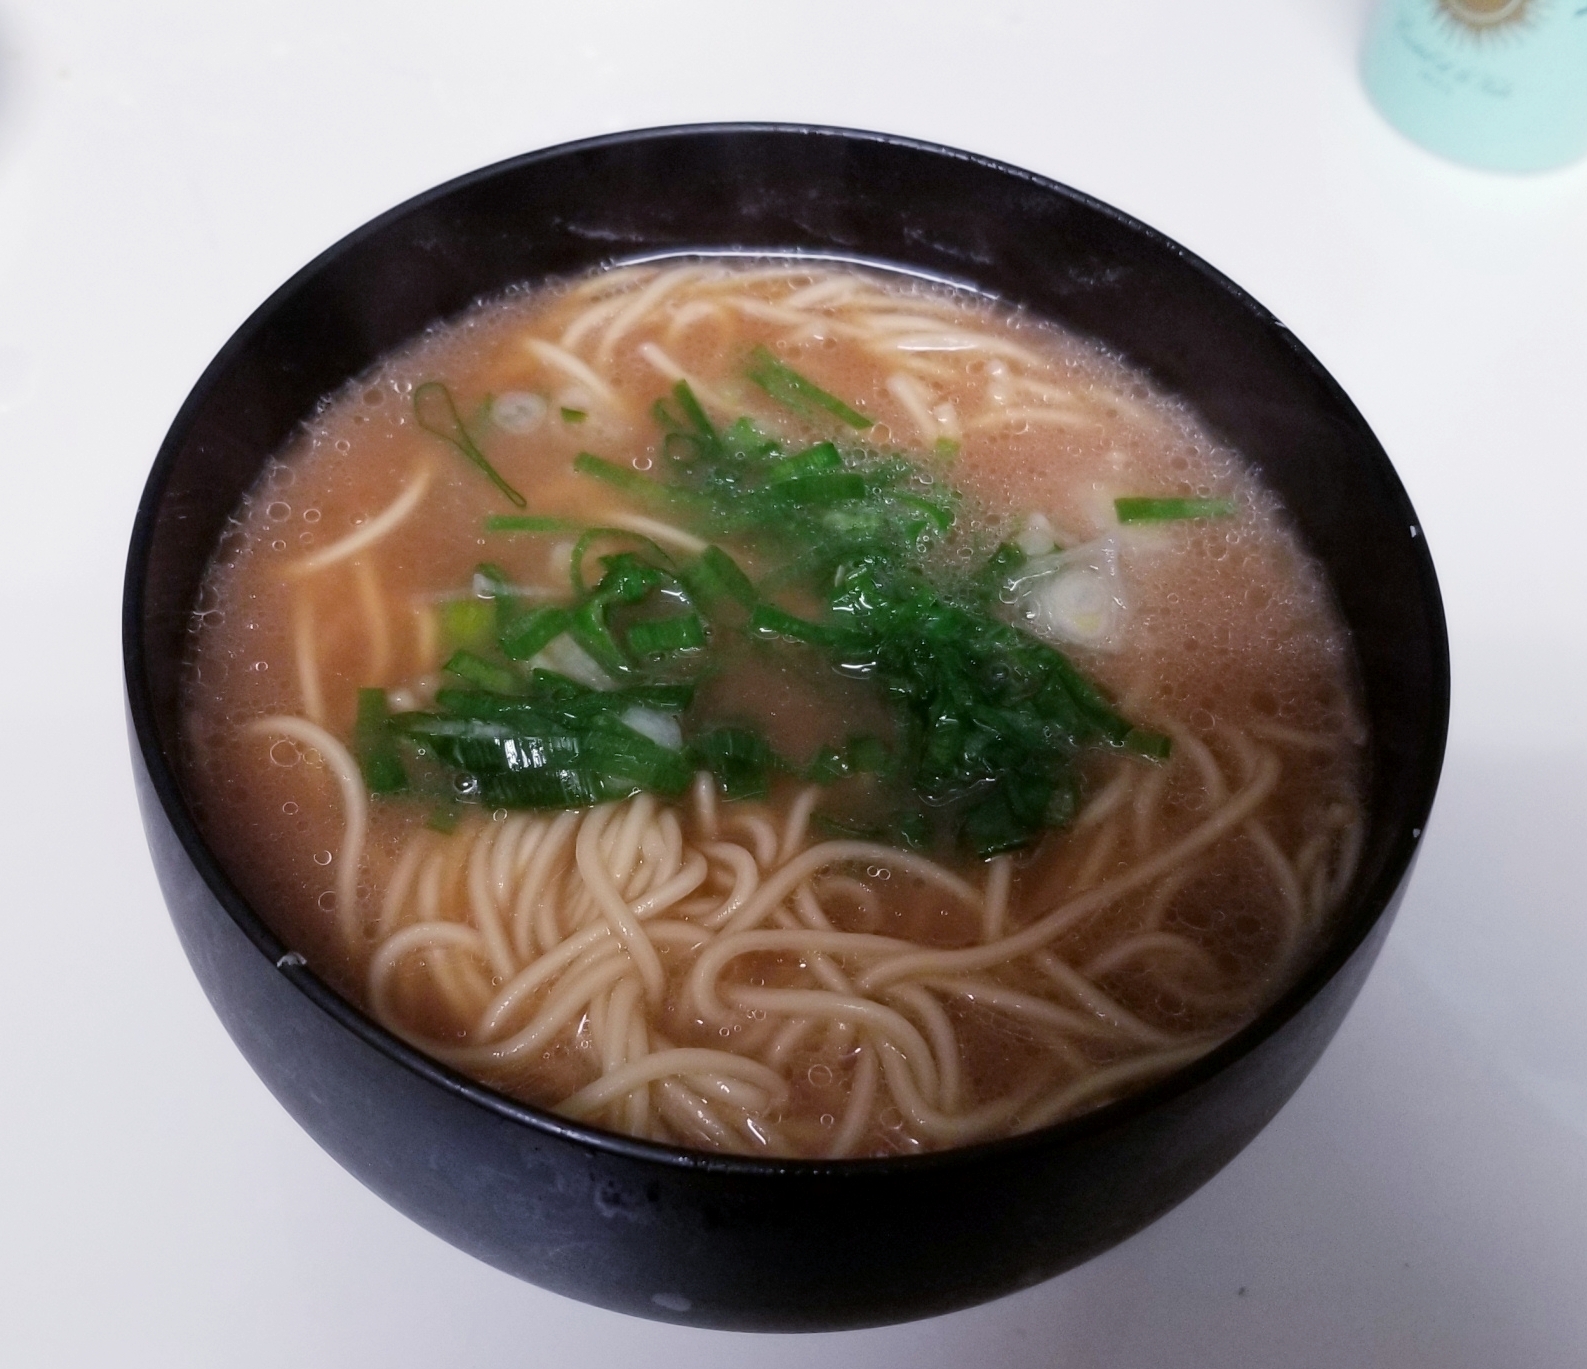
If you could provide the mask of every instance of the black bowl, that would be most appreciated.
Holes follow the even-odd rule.
[[[1413,511],[1380,445],[1336,383],[1279,322],[1214,270],[1159,233],[1079,193],[1000,163],[892,137],[809,127],[711,126],[629,133],[526,155],[427,192],[344,239],[282,287],[235,334],[198,382],[160,450],[139,508],[127,569],[123,633],[133,759],[149,844],[184,949],[227,1030],[271,1091],[325,1149],[372,1190],[446,1240],[534,1284],[629,1314],[716,1327],[818,1330],[881,1324],[960,1308],[1052,1277],[1126,1237],[1193,1192],[1241,1149],[1289,1097],[1331,1038],[1377,953],[1413,862],[1440,770],[1448,707],[1447,642],[1435,575]],[[241,897],[198,831],[179,773],[178,687],[187,616],[222,523],[268,458],[327,393],[429,324],[507,286],[627,258],[727,248],[877,261],[972,284],[1097,339],[1191,402],[1211,428],[1242,450],[1284,499],[1306,543],[1326,566],[1358,650],[1372,734],[1368,838],[1343,916],[1299,981],[1252,1024],[1204,1058],[1134,1096],[1035,1134],[928,1156],[828,1163],[712,1157],[606,1134],[505,1098],[416,1053],[329,989]]]

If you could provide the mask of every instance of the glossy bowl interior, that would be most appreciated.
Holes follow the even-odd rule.
[[[879,135],[806,127],[708,126],[623,134],[528,155],[465,177],[410,201],[349,236],[289,281],[242,326],[199,380],[160,450],[139,509],[127,568],[123,645],[133,758],[151,851],[183,946],[227,1030],[271,1090],[322,1146],[368,1186],[441,1237],[543,1287],[637,1315],[709,1326],[831,1330],[950,1311],[1050,1277],[1129,1235],[1204,1183],[1272,1117],[1322,1052],[1371,964],[1407,878],[1437,783],[1448,713],[1447,644],[1437,583],[1418,521],[1382,449],[1337,384],[1279,322],[1214,270],[1155,231],[1070,189],[986,159]],[[605,1134],[497,1095],[416,1053],[328,989],[239,895],[199,833],[180,781],[178,695],[187,614],[224,520],[264,463],[326,394],[425,327],[506,286],[646,256],[721,250],[808,254],[890,264],[994,293],[1101,342],[1192,403],[1212,428],[1244,452],[1287,503],[1303,540],[1325,565],[1357,646],[1372,734],[1368,832],[1360,865],[1338,925],[1296,984],[1252,1024],[1204,1058],[1136,1095],[1036,1134],[928,1156],[841,1162],[777,1162],[701,1155]]]

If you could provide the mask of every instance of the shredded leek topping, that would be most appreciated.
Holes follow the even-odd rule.
[[[1236,511],[1231,500],[1206,498],[1140,497],[1126,497],[1115,499],[1115,513],[1120,523],[1143,523],[1229,517]]]
[[[804,416],[811,416],[816,409],[831,414],[850,427],[864,429],[873,426],[874,420],[868,418],[781,362],[763,345],[752,351],[747,377],[777,403]]]
[[[747,417],[718,428],[683,381],[652,410],[661,432],[661,457],[650,474],[582,452],[573,468],[709,543],[700,555],[677,555],[631,530],[585,527],[573,549],[566,598],[525,604],[496,565],[478,567],[473,596],[445,605],[442,624],[452,651],[432,709],[387,715],[378,691],[361,692],[355,747],[373,793],[414,792],[507,807],[575,807],[646,792],[675,797],[703,768],[730,799],[763,795],[780,775],[833,787],[862,783],[869,800],[817,812],[821,826],[922,846],[953,845],[980,857],[1023,848],[1079,809],[1079,757],[1089,748],[1113,748],[1165,759],[1169,739],[1132,725],[1062,652],[1006,620],[1005,599],[1028,554],[1009,542],[965,559],[929,556],[960,531],[960,497],[943,476],[956,446],[919,460],[822,439],[802,446],[765,432]],[[758,729],[690,712],[698,690],[749,652],[862,681],[884,706],[891,735],[858,735],[804,757],[780,755]],[[869,428],[872,421],[757,347],[745,374],[774,400],[810,422]],[[446,388],[433,381],[414,393],[422,420],[515,495],[468,439]],[[1224,516],[1233,506],[1218,500],[1119,499],[1121,521]],[[571,531],[561,518],[525,514],[487,519],[492,533]],[[742,549],[754,577],[722,544]]]
[[[412,397],[416,418],[421,427],[446,442],[483,471],[495,486],[517,507],[526,507],[527,500],[499,474],[472,438],[461,418],[450,390],[443,383],[431,381],[416,387]]]
[[[533,533],[579,531],[581,526],[566,519],[542,515],[491,515],[486,518],[484,527],[487,532],[528,532]]]

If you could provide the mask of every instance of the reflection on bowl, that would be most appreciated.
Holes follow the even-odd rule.
[[[826,1330],[944,1312],[1043,1280],[1122,1239],[1192,1192],[1247,1143],[1293,1091],[1331,1036],[1373,960],[1408,874],[1438,777],[1448,701],[1447,651],[1436,581],[1415,517],[1380,447],[1339,388],[1277,322],[1211,269],[1153,231],[1064,187],[967,155],[875,135],[796,127],[723,126],[630,133],[529,155],[431,191],[353,234],[291,280],[244,325],[200,380],[163,445],[140,506],[127,573],[124,640],[134,761],[151,849],[181,939],[208,995],[251,1065],[312,1135],[359,1179],[431,1230],[490,1263],[550,1289],[633,1314],[720,1327]],[[200,834],[177,772],[178,684],[188,611],[222,523],[267,460],[324,395],[427,326],[510,284],[576,273],[615,259],[708,250],[804,253],[888,264],[977,286],[1099,341],[1193,405],[1210,428],[1241,450],[1285,501],[1303,540],[1326,567],[1357,648],[1373,746],[1367,783],[1368,833],[1344,911],[1299,980],[1249,1026],[1202,1058],[1129,1098],[1028,1135],[931,1155],[827,1162],[708,1156],[612,1135],[505,1098],[420,1055],[342,999],[281,944],[237,891]]]

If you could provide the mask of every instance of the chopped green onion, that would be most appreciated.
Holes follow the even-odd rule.
[[[1004,542],[1000,544],[980,569],[976,577],[977,588],[984,597],[994,602],[999,601],[1006,589],[1015,578],[1017,572],[1029,558],[1027,553],[1015,543]]]
[[[717,441],[717,433],[687,381],[679,380],[674,387],[673,395],[687,422],[703,437],[711,441]]]
[[[367,788],[374,794],[386,794],[401,791],[407,787],[407,776],[393,736],[387,726],[388,710],[384,691],[378,688],[363,688],[357,692],[357,712],[354,733],[355,752]]]
[[[693,759],[717,779],[727,799],[734,800],[761,797],[768,793],[771,771],[783,768],[781,760],[765,739],[757,733],[742,728],[722,727],[708,732],[696,739],[692,747]]]
[[[475,598],[448,601],[441,606],[441,624],[446,641],[453,647],[479,647],[487,644],[490,640],[495,613],[494,604]]]
[[[1032,767],[1027,769],[1015,768],[1009,771],[988,797],[973,805],[966,814],[961,829],[961,839],[974,855],[985,858],[1018,849],[1029,844],[1032,834],[1044,826],[1055,788],[1053,778],[1041,768]]]
[[[603,538],[614,538],[637,544],[653,554],[662,565],[671,565],[673,559],[642,533],[631,533],[625,528],[588,528],[573,546],[573,554],[568,560],[568,572],[573,580],[573,589],[584,595],[590,592],[589,585],[584,584],[584,558],[591,547]],[[654,578],[648,584],[656,584]]]
[[[958,455],[961,445],[957,440],[947,437],[940,437],[935,441],[933,451],[936,456],[945,461],[951,461]]]
[[[521,681],[511,670],[494,664],[467,650],[460,650],[447,660],[443,668],[447,672],[457,675],[480,688],[498,694],[512,694],[517,692]]]
[[[752,632],[766,636],[781,636],[826,648],[843,649],[853,642],[852,635],[842,630],[810,622],[772,604],[760,603],[752,610],[749,626]]]
[[[718,547],[712,544],[696,559],[679,568],[679,577],[696,601],[708,607],[725,599],[734,600],[746,609],[753,609],[760,598],[753,584],[732,558]]]
[[[574,458],[573,469],[579,473],[598,479],[651,506],[669,510],[681,509],[697,513],[706,513],[710,505],[688,491],[662,484],[630,467],[618,465],[588,452],[581,452]]]
[[[565,423],[575,424],[584,422],[588,416],[587,411],[565,406],[560,409],[561,416]]]
[[[530,692],[559,703],[588,699],[598,692],[560,672],[536,666],[530,671]],[[600,697],[608,699],[613,696],[608,692],[603,692]],[[499,707],[498,701],[490,700],[490,707]],[[438,702],[446,702],[438,693]]]
[[[483,803],[512,807],[569,807],[622,798],[643,790],[668,796],[684,792],[697,768],[688,755],[664,744],[643,727],[641,714],[675,728],[666,718],[687,708],[693,693],[689,685],[643,685],[625,690],[594,690],[554,672],[536,669],[521,691],[509,696],[477,688],[442,687],[436,694],[436,711],[405,713],[391,720],[390,729],[466,775],[468,794]]]
[[[659,493],[663,490],[656,482],[631,467],[619,465],[582,450],[574,459],[573,468],[577,472],[592,476],[628,493]]]
[[[960,571],[931,572],[922,552],[954,531],[960,497],[934,466],[821,441],[794,450],[744,416],[718,428],[685,382],[654,406],[664,439],[656,471],[645,472],[580,452],[574,468],[708,540],[696,557],[669,552],[645,536],[616,527],[578,528],[570,563],[571,592],[563,603],[526,604],[498,565],[477,567],[474,599],[442,606],[452,683],[437,692],[434,711],[404,713],[383,722],[386,745],[407,741],[455,772],[465,800],[512,807],[584,806],[641,793],[680,794],[698,769],[707,769],[730,799],[765,794],[776,774],[801,775],[822,785],[871,774],[874,782],[852,785],[846,799],[867,806],[850,816],[891,840],[919,847],[947,839],[980,856],[1028,848],[1046,829],[1073,821],[1081,799],[1077,755],[1100,745],[1161,761],[1171,749],[1168,738],[1135,726],[1063,653],[1006,620],[1002,600],[1031,557],[1015,542],[996,547]],[[794,641],[822,656],[814,665],[869,682],[889,717],[879,733],[820,748],[803,768],[792,767],[754,727],[702,722],[690,709],[694,689],[731,660],[713,649],[787,657]],[[751,379],[787,407],[868,427],[871,422],[761,349],[751,357]],[[1125,522],[1227,515],[1234,504],[1214,500],[1122,499],[1117,512]],[[574,532],[561,518],[524,513],[487,518],[487,532]],[[713,538],[731,538],[754,558],[756,581]],[[372,701],[360,736],[379,739]],[[438,413],[447,397],[437,388],[423,401]],[[597,553],[602,573],[586,581],[585,563]],[[951,461],[957,445],[944,439],[934,453]],[[552,662],[556,669],[521,669],[514,662]]]
[[[701,648],[708,644],[703,624],[698,615],[689,615],[639,622],[629,629],[626,640],[629,651],[639,657],[653,656],[681,650]]]
[[[441,382],[431,381],[420,385],[413,392],[412,401],[419,425],[427,431],[447,442],[482,470],[492,482],[512,503],[521,508],[526,506],[527,500],[499,474],[469,434],[460,417],[450,390]]]
[[[642,787],[632,781],[603,775],[588,768],[546,765],[523,771],[489,771],[476,776],[479,798],[484,804],[510,808],[537,808],[560,809],[585,807],[630,797]]]
[[[608,675],[621,676],[629,672],[629,663],[605,622],[605,604],[599,597],[591,599],[574,611],[569,629],[571,637]]]
[[[607,716],[598,720],[589,732],[591,758],[607,775],[642,789],[665,795],[675,795],[684,791],[693,777],[694,769],[686,756],[661,744],[620,720]]]
[[[897,504],[904,508],[915,510],[925,518],[923,524],[916,520],[916,524],[922,531],[929,526],[940,532],[946,532],[952,527],[955,520],[954,511],[941,504],[915,495],[899,493],[893,496]]]
[[[1120,523],[1142,523],[1228,517],[1235,513],[1234,501],[1221,499],[1191,498],[1128,497],[1115,499],[1116,515]]]
[[[490,532],[518,532],[541,533],[578,531],[582,525],[559,517],[544,515],[491,515],[485,519],[485,531]]]
[[[661,684],[657,685],[639,685],[602,696],[615,706],[648,708],[663,713],[677,714],[687,709],[692,701],[695,690],[694,684]]]
[[[530,660],[556,637],[569,630],[572,625],[572,614],[565,608],[557,606],[542,606],[521,614],[511,620],[500,630],[499,640],[503,653],[510,659],[520,661]]]
[[[795,412],[808,416],[812,409],[824,410],[852,428],[863,429],[873,426],[874,422],[782,362],[763,346],[758,346],[751,352],[747,378],[767,393],[774,401]]]
[[[436,707],[451,717],[438,719],[430,715],[416,715],[405,719],[405,725],[411,731],[433,734],[464,735],[469,729],[459,729],[455,724],[456,719],[496,722],[510,721],[543,708],[546,698],[561,703],[566,695],[577,699],[590,692],[563,677],[538,669],[532,672],[528,694],[507,696],[482,690],[444,686],[436,691]],[[556,682],[548,686],[547,679]]]
[[[863,499],[869,491],[864,475],[854,472],[832,472],[798,476],[782,481],[770,488],[776,499],[789,504],[825,507],[844,502]]]
[[[476,592],[482,587],[485,593],[493,603],[495,623],[498,632],[520,613],[519,599],[514,592],[506,572],[500,567],[492,563],[480,563],[475,570]]]
[[[606,601],[637,605],[654,589],[671,579],[670,575],[656,567],[643,561],[634,552],[620,552],[599,558],[608,571],[596,588],[596,594]],[[636,539],[658,553],[661,550],[647,540],[636,535]]]
[[[796,477],[842,469],[844,465],[843,457],[835,445],[829,441],[819,443],[793,456],[776,462],[768,473],[773,484]]]

